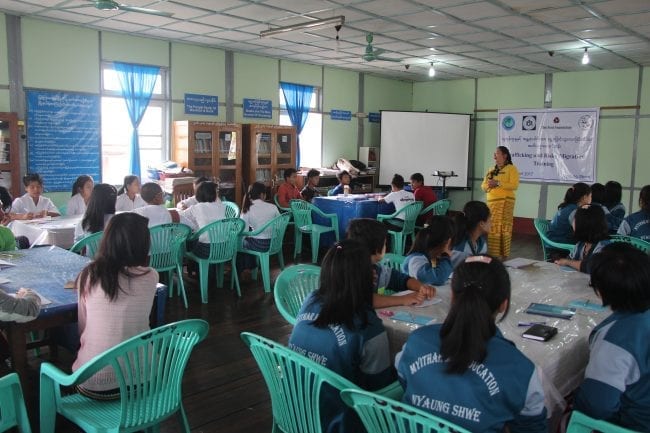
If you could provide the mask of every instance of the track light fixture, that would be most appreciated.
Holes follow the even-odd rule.
[[[581,61],[583,65],[585,65],[589,64],[590,60],[588,53],[588,48],[584,48],[584,53]]]
[[[431,62],[430,65],[430,67],[428,71],[428,76],[432,78],[434,77],[436,72],[433,65],[433,62]]]
[[[345,16],[341,15],[335,17],[323,19],[307,21],[308,22],[301,23],[283,27],[279,27],[262,31],[260,33],[260,37],[268,37],[299,30],[309,30],[329,26],[334,26],[337,31],[336,35],[345,22]]]

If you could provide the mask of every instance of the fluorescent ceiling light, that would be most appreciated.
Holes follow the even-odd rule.
[[[342,26],[345,21],[345,17],[342,15],[335,17],[310,21],[306,22],[283,27],[279,27],[262,31],[260,33],[260,37],[270,37],[276,35],[299,30],[308,30],[316,28],[320,28],[326,26]]]
[[[583,65],[589,64],[590,60],[588,53],[588,48],[585,48],[584,51],[583,58],[582,56],[582,61],[581,61]]]

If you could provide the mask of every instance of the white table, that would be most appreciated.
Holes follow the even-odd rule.
[[[30,245],[54,245],[68,250],[74,244],[74,234],[76,225],[81,221],[82,215],[71,216],[49,217],[30,220],[14,220],[9,223],[8,226],[16,236],[25,236],[29,239]]]
[[[565,305],[576,299],[584,300],[601,305],[600,301],[588,285],[589,275],[578,272],[566,272],[553,263],[537,262],[535,264],[519,269],[509,268],[512,288],[510,311],[505,320],[498,325],[504,336],[514,342],[518,348],[542,370],[546,404],[550,418],[555,417],[564,410],[565,404],[563,396],[567,395],[581,383],[588,360],[588,338],[591,330],[611,313],[609,309],[598,312],[578,308],[576,315],[570,320],[550,318],[528,314],[523,312],[531,302]],[[438,287],[437,296],[443,299],[441,303],[426,307],[392,307],[387,310],[406,311],[414,315],[430,316],[436,323],[443,323],[450,306],[451,289],[448,281],[447,285]],[[384,316],[378,311],[384,323],[389,337],[392,355],[400,351],[410,332],[420,326],[411,323],[393,320]],[[547,342],[525,339],[520,335],[528,328],[518,326],[518,322],[545,321],[550,325],[558,328],[558,334]]]

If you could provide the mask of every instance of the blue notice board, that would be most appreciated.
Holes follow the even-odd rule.
[[[84,174],[92,175],[96,182],[100,180],[100,164],[101,160],[100,141],[100,99],[99,95],[65,92],[41,91],[27,91],[27,171],[40,173],[43,177],[47,191],[70,191],[72,185],[78,176]]]
[[[380,123],[381,121],[381,117],[380,113],[372,112],[371,111],[368,115],[368,119],[370,123]]]
[[[272,119],[272,101],[270,100],[243,98],[243,117],[248,118],[259,118]]]
[[[184,113],[187,114],[210,115],[218,115],[218,96],[185,93],[184,98]]]
[[[339,120],[350,121],[352,117],[351,111],[342,110],[338,110],[332,109],[330,112],[330,116],[332,120]]]

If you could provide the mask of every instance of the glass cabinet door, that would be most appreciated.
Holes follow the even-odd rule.
[[[219,136],[219,165],[221,168],[226,167],[230,167],[235,168],[237,161],[237,131],[220,131]]]
[[[212,171],[212,159],[213,137],[213,131],[195,131],[193,135],[194,143],[194,147],[193,152],[194,156],[192,161],[193,165],[192,169],[196,172],[205,170]]]
[[[257,165],[270,165],[272,160],[271,155],[271,151],[272,141],[271,134],[267,133],[257,133],[256,136],[256,143]]]
[[[0,164],[5,164],[11,162],[11,141],[17,137],[11,137],[11,130],[9,121],[0,120]]]
[[[292,134],[278,133],[276,139],[277,137],[276,146],[276,158],[277,164],[281,165],[286,164],[291,164],[291,158]]]

